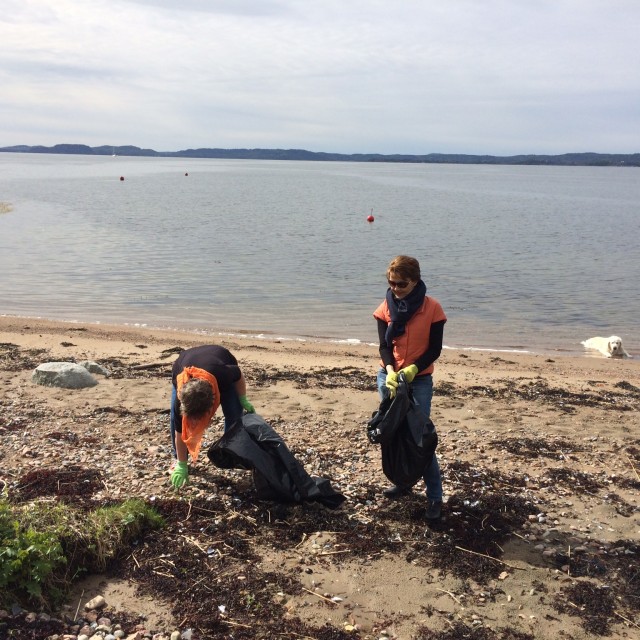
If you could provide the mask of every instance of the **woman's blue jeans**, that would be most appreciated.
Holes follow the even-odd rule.
[[[429,417],[433,392],[433,382],[431,374],[430,375],[416,376],[411,384],[414,400]],[[424,474],[423,478],[426,486],[426,494],[429,500],[434,501],[441,501],[443,497],[442,483],[440,470],[436,454],[434,453],[432,460]],[[379,369],[377,376],[377,385],[381,401],[388,394],[388,390],[385,384],[387,372],[383,369]]]
[[[224,433],[243,415],[243,409],[235,389],[232,388],[225,391],[224,395],[221,394],[221,406],[224,417]],[[172,390],[170,410],[170,429],[173,457],[176,458],[175,440],[176,424],[176,420],[181,420],[181,416],[175,413],[174,406],[176,404],[177,394],[176,389],[172,384]]]

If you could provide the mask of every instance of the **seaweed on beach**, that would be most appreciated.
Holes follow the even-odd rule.
[[[280,635],[335,639],[358,638],[359,634],[347,633],[331,625],[315,628],[286,613],[284,593],[288,597],[301,594],[302,588],[296,573],[266,569],[256,553],[257,546],[271,527],[278,538],[283,529],[276,521],[269,527],[268,510],[248,503],[250,514],[228,509],[223,500],[215,499],[189,501],[157,500],[154,507],[162,514],[168,526],[147,536],[143,543],[112,567],[114,574],[137,581],[140,591],[171,602],[174,616],[195,630],[194,638],[226,637],[232,630],[234,638],[274,637]]]
[[[588,632],[598,635],[608,635],[614,618],[616,609],[614,594],[610,588],[593,584],[587,581],[580,581],[561,590],[555,597],[553,604],[554,609],[560,613],[580,617],[583,628]]]
[[[536,438],[524,437],[518,437],[514,438],[505,438],[488,443],[497,450],[503,450],[520,457],[531,458],[541,457],[562,460],[566,459],[568,455],[584,450],[583,446],[579,445],[575,442],[560,438],[551,440],[540,437]]]
[[[618,495],[614,493],[610,493],[605,496],[605,501],[613,504],[616,512],[620,515],[624,517],[631,517],[637,509]]]
[[[140,364],[129,364],[118,358],[102,358],[97,363],[109,370],[109,377],[116,379],[144,379],[169,378],[171,373],[171,362],[152,363]]]
[[[82,468],[78,466],[70,466],[63,469],[44,468],[31,471],[21,476],[15,487],[15,498],[19,501],[28,501],[44,496],[56,497],[64,501],[77,501],[93,495],[102,485],[101,474],[96,470]]]
[[[482,626],[478,626],[472,628],[459,621],[451,622],[451,627],[443,631],[434,631],[422,625],[418,630],[414,640],[535,640],[535,636],[532,634],[520,632],[510,628],[501,628],[496,630]]]
[[[431,527],[425,534],[427,541],[409,554],[408,560],[422,565],[425,561],[430,565],[437,567],[444,575],[452,574],[460,578],[469,578],[481,583],[497,577],[504,568],[504,564],[501,560],[503,543],[528,520],[529,516],[537,512],[536,507],[529,501],[520,497],[493,493],[481,494],[470,492],[463,497],[457,494],[451,497],[447,505],[447,517],[439,524]]]
[[[450,482],[459,484],[469,489],[481,489],[485,490],[509,488],[514,487],[525,487],[527,483],[526,477],[519,475],[507,475],[493,469],[488,469],[482,466],[463,461],[458,461],[454,460],[447,465],[447,473],[450,478]]]
[[[592,474],[581,472],[566,468],[552,468],[545,471],[544,475],[540,479],[541,486],[554,486],[558,484],[563,484],[579,494],[594,494],[600,489],[607,485],[604,481],[598,479]]]
[[[612,386],[630,392],[631,395],[638,397],[640,397],[640,388],[628,382],[623,380],[616,383]]]
[[[12,372],[34,369],[43,362],[46,362],[49,358],[48,354],[51,353],[46,349],[21,349],[18,345],[11,343],[0,343],[0,370]]]
[[[307,371],[277,369],[273,367],[265,368],[244,364],[243,369],[245,376],[254,387],[261,387],[268,386],[281,381],[294,382],[297,388],[305,389],[314,388],[348,388],[376,392],[375,380],[370,373],[359,368],[349,367],[320,368]]]
[[[557,387],[550,386],[546,380],[538,378],[534,380],[498,380],[490,386],[476,385],[466,387],[448,382],[439,382],[434,391],[434,396],[445,396],[458,398],[473,397],[480,397],[504,401],[521,400],[531,403],[541,403],[553,405],[557,409],[565,413],[574,413],[577,407],[582,406],[621,411],[631,411],[640,409],[640,393],[636,392],[634,387],[628,383],[620,382],[613,386],[623,391],[619,393],[607,390],[600,390],[596,393],[578,393]]]

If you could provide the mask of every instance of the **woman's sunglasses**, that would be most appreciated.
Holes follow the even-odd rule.
[[[407,287],[410,283],[407,281],[396,281],[388,280],[388,283],[390,287],[403,289]]]

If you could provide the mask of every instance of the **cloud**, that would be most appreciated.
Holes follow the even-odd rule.
[[[505,154],[518,153],[561,153],[566,151],[637,152],[640,148],[639,79],[640,49],[636,44],[640,5],[634,0],[562,0],[548,1],[502,0],[439,2],[424,0],[375,1],[231,0],[124,0],[83,2],[76,0],[10,2],[0,19],[0,79],[3,89],[0,99],[0,145],[81,142],[87,144],[133,144],[167,151],[191,147],[291,147],[322,151],[402,153],[456,152]]]

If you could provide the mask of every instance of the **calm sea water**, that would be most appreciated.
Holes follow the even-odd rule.
[[[386,291],[385,270],[389,260],[400,252],[418,257],[429,292],[440,300],[449,318],[445,331],[446,346],[582,353],[581,340],[596,335],[621,335],[628,351],[640,354],[640,174],[637,169],[569,167],[481,166],[254,161],[0,154],[0,202],[12,210],[0,215],[0,314],[190,329],[214,334],[224,332],[376,342],[376,332],[372,312]],[[376,220],[370,225],[365,219],[371,212]]]

